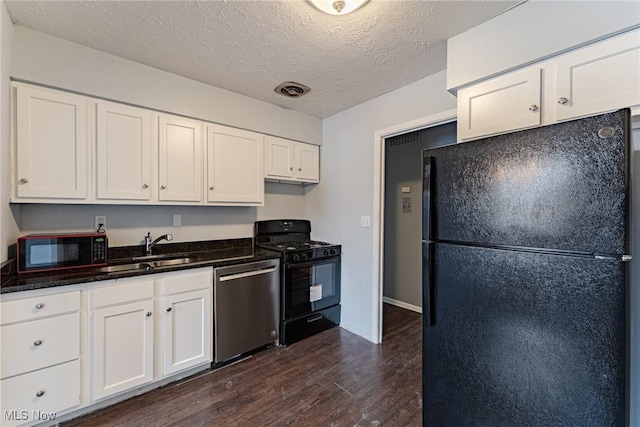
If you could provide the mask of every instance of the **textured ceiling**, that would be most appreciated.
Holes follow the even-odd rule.
[[[15,24],[62,38],[147,65],[271,103],[323,118],[408,84],[446,68],[446,40],[493,17],[520,1],[413,1],[371,0],[365,6],[349,15],[336,17],[324,14],[303,0],[279,1],[90,1],[5,1]],[[300,98],[289,99],[272,91],[278,84],[291,80],[310,86],[312,92]]]

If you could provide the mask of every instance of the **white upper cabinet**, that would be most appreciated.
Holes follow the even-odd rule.
[[[593,114],[599,112],[603,112],[640,104],[640,34],[636,31],[584,48],[559,58],[556,65],[556,75],[557,87],[554,107],[556,120],[560,121]]]
[[[264,205],[264,135],[252,132],[219,125],[210,124],[207,128],[207,163],[206,202],[211,203],[237,204],[248,205]]]
[[[15,173],[14,178],[14,199],[33,198],[57,199],[61,203],[66,200],[83,200],[88,198],[87,186],[89,160],[87,125],[87,101],[84,97],[32,87],[18,86],[16,90],[15,118],[16,122],[15,133],[16,142],[14,154]]]
[[[294,141],[287,140],[275,137],[266,137],[266,176],[272,178],[292,179],[294,175],[293,169],[293,151]]]
[[[202,202],[203,164],[203,122],[167,115],[160,115],[159,122],[159,194],[158,199],[162,201],[175,202],[189,202],[198,203]]]
[[[97,168],[97,199],[134,200],[151,200],[151,116],[150,111],[120,104],[97,101],[96,124]]]
[[[289,182],[314,183],[319,182],[319,147],[314,145],[293,141],[271,136],[267,136],[265,140],[266,164],[265,177],[271,180]]]
[[[547,125],[581,117],[590,116],[624,108],[640,105],[640,30],[635,30],[564,54],[523,69],[502,75],[458,90],[458,140],[463,141],[543,125]]]
[[[298,166],[295,172],[297,180],[298,179],[305,182],[319,182],[319,147],[315,145],[296,143],[294,148],[295,160],[294,165]]]
[[[148,109],[71,94],[21,83],[14,83],[13,114],[14,119],[12,159],[12,203],[124,204],[163,205],[207,205],[264,206],[264,179],[302,183],[319,183],[319,146],[268,136],[268,150],[265,156],[265,136],[259,133],[153,111]]]
[[[463,141],[469,139],[538,126],[541,122],[541,73],[539,68],[533,68],[511,73],[458,91],[458,120],[457,125],[458,139]]]

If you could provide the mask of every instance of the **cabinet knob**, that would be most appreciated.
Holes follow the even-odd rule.
[[[161,190],[165,190],[166,188],[166,186],[165,185],[161,185],[160,188]]]
[[[147,312],[146,315],[148,317],[152,316],[152,312]]]
[[[567,104],[569,100],[567,100],[569,99],[565,97],[561,97],[558,99],[558,103],[563,105]]]
[[[42,345],[43,341],[41,340],[38,340],[34,341],[33,345],[35,346],[39,346]]]
[[[301,168],[298,168],[298,171],[301,171]]]
[[[146,189],[150,186],[149,185],[145,183],[145,184],[142,185],[143,190],[144,189]]]
[[[19,179],[19,184],[24,184],[28,183],[28,179],[24,178]]]
[[[38,303],[35,305],[35,309],[41,310],[40,309],[44,308],[44,303]]]
[[[36,392],[36,397],[42,397],[45,393],[45,391],[43,390],[38,390],[40,391]]]
[[[533,112],[537,111],[539,107],[537,105],[533,104],[529,106],[529,110]]]
[[[293,167],[290,167],[290,171],[293,171]]]
[[[214,190],[214,186],[210,186],[209,189],[210,190]]]
[[[167,312],[171,312],[172,310],[171,306],[170,308],[169,306],[166,310]]]

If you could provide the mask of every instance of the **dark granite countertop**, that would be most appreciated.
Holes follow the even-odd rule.
[[[280,257],[279,253],[267,250],[253,246],[252,238],[219,240],[210,241],[160,244],[155,247],[154,255],[162,255],[176,257],[193,257],[196,261],[183,264],[153,268],[148,270],[143,269],[106,273],[94,268],[16,275],[8,271],[11,267],[10,263],[3,263],[2,283],[0,285],[0,294],[56,287],[76,284],[140,276],[203,267],[220,267],[270,259],[276,259]],[[108,249],[109,266],[144,261],[135,259],[142,256],[140,245],[139,246],[117,247]]]

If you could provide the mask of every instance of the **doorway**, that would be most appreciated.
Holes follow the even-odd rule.
[[[374,197],[373,224],[373,283],[376,290],[372,302],[373,315],[372,324],[372,342],[381,343],[383,338],[383,293],[385,281],[385,235],[392,240],[391,232],[385,233],[385,200],[387,196],[385,189],[386,161],[386,154],[391,155],[391,145],[415,145],[415,149],[410,150],[412,157],[404,162],[415,163],[419,183],[409,185],[411,194],[409,202],[413,221],[419,223],[413,239],[420,243],[421,233],[421,201],[422,187],[420,175],[421,152],[423,148],[423,140],[427,148],[456,143],[456,110],[449,110],[444,112],[374,132],[374,168],[373,193]],[[421,256],[419,256],[419,270],[415,269],[416,262],[411,274],[413,286],[413,300],[402,301],[404,291],[396,289],[396,285],[390,286],[394,290],[387,289],[386,301],[399,305],[405,301],[409,306],[403,307],[415,310],[421,310],[421,298],[415,302],[415,295],[421,295]],[[402,209],[402,197],[400,196],[400,207],[398,208],[397,198],[389,194],[389,198],[396,198],[390,210]],[[393,168],[388,171],[408,169],[406,164],[401,161]],[[437,128],[443,125],[448,125],[448,132],[444,132],[446,127],[432,131],[430,143],[428,137],[430,128]],[[387,254],[390,258],[395,256],[387,249]],[[414,252],[414,257],[422,251],[418,249]],[[388,267],[397,272],[399,267]],[[400,194],[404,185],[400,185]],[[405,274],[402,269],[399,274]],[[395,272],[390,276],[395,278]],[[401,215],[399,221],[404,219]]]
[[[422,266],[421,241],[422,219],[422,150],[456,143],[456,121],[413,131],[385,139],[384,206],[383,291],[383,302],[413,311],[421,312],[422,290],[421,272]]]

